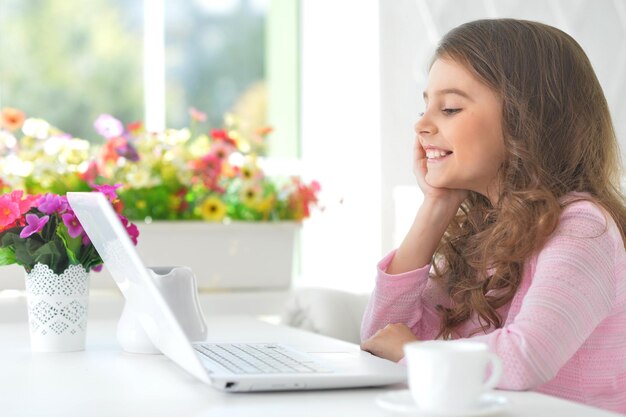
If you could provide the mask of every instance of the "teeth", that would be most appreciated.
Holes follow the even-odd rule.
[[[450,153],[450,152],[443,151],[437,150],[428,150],[427,152],[426,150],[426,155],[427,159],[431,159],[443,157]]]

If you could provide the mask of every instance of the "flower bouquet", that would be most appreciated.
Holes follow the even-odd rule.
[[[80,223],[68,204],[66,197],[48,193],[42,196],[24,195],[23,191],[18,190],[0,196],[0,265],[17,264],[23,266],[27,273],[34,269],[37,264],[44,265],[56,274],[60,274],[72,265],[80,265],[87,272],[101,269],[103,261],[85,233]],[[139,233],[137,227],[122,215],[118,214],[135,245]],[[113,204],[117,203],[116,187],[106,186],[96,186],[97,190],[104,193]]]
[[[212,129],[207,133],[195,133],[204,116],[196,110],[192,110],[192,128],[168,129],[160,133],[146,132],[139,123],[129,125],[125,130],[120,121],[108,115],[102,115],[96,122],[96,129],[106,140],[92,164],[87,176],[89,181],[100,183],[112,183],[121,182],[127,185],[120,190],[120,197],[124,204],[124,211],[131,219],[166,220],[180,220],[201,219],[220,222],[225,220],[266,221],[288,220],[299,221],[310,216],[310,208],[318,202],[317,194],[320,188],[317,182],[305,183],[298,177],[282,179],[267,176],[262,168],[261,158],[249,151],[265,141],[271,131],[269,127],[259,128],[252,137],[244,137],[238,128],[238,120],[233,116],[226,116],[223,129]]]
[[[318,203],[319,184],[314,181],[307,183],[297,176],[287,178],[268,176],[263,168],[266,161],[255,153],[256,149],[264,149],[272,128],[261,127],[244,136],[237,117],[228,114],[221,129],[201,129],[207,116],[195,109],[190,110],[191,123],[188,128],[166,130],[158,133],[146,131],[139,121],[125,126],[113,116],[102,114],[93,125],[105,141],[99,145],[96,140],[90,142],[65,133],[41,119],[27,118],[24,113],[16,109],[4,108],[0,114],[0,192],[20,189],[30,194],[54,193],[63,194],[68,191],[88,191],[92,185],[126,184],[118,191],[125,216],[134,220],[202,220],[218,222],[233,220],[252,221],[301,221],[310,216],[311,208]]]
[[[90,142],[72,136],[51,125],[43,119],[27,118],[23,112],[12,108],[4,108],[0,114],[0,193],[18,189],[30,194],[39,194],[50,193],[63,195],[68,191],[89,191],[90,187],[84,177],[93,150]]]
[[[50,193],[40,196],[25,195],[20,189],[0,196],[0,265],[18,264],[26,270],[26,288],[32,349],[36,351],[63,351],[80,350],[84,348],[88,306],[89,270],[101,270],[103,262],[68,203],[66,197]],[[137,244],[138,229],[122,215],[118,214],[131,238]],[[112,203],[116,204],[115,186],[95,187],[107,196]]]

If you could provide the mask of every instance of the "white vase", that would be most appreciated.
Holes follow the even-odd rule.
[[[181,266],[160,266],[147,268],[157,288],[190,341],[204,341],[207,335],[207,326],[198,299],[196,278],[193,272],[189,267]],[[131,353],[156,354],[162,353],[153,343],[141,324],[137,315],[126,301],[117,328],[117,338],[123,350]]]
[[[38,263],[30,272],[26,273],[25,282],[29,322],[31,349],[37,352],[60,352],[84,350],[85,346],[88,312],[89,290],[89,274],[82,265],[70,265],[62,274],[56,274],[46,265]]]

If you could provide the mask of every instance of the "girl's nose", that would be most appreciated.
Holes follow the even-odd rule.
[[[426,135],[435,133],[436,129],[435,125],[431,121],[429,116],[425,113],[422,113],[417,121],[414,126],[415,133],[419,135]]]

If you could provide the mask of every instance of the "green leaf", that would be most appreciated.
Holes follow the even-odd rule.
[[[80,236],[76,238],[70,237],[66,227],[57,228],[56,233],[61,240],[65,248],[70,264],[79,264],[77,255],[81,249],[82,244],[82,240]]]
[[[10,265],[16,263],[16,259],[15,254],[12,248],[8,247],[3,247],[1,248],[0,249],[0,265]]]
[[[101,264],[102,260],[95,248],[91,243],[90,245],[82,247],[81,251],[79,256],[78,263],[82,264],[85,268],[88,271],[95,266]]]
[[[34,257],[34,252],[43,244],[39,240],[31,239],[26,240],[20,238],[16,235],[10,236],[13,238],[12,242],[17,263],[24,266],[28,270],[32,269],[32,268],[36,263]]]
[[[69,265],[69,261],[65,247],[61,239],[56,238],[51,241],[39,246],[36,250],[33,250],[32,255],[34,262],[33,266],[37,263],[41,263],[47,265],[57,274],[61,274]]]

